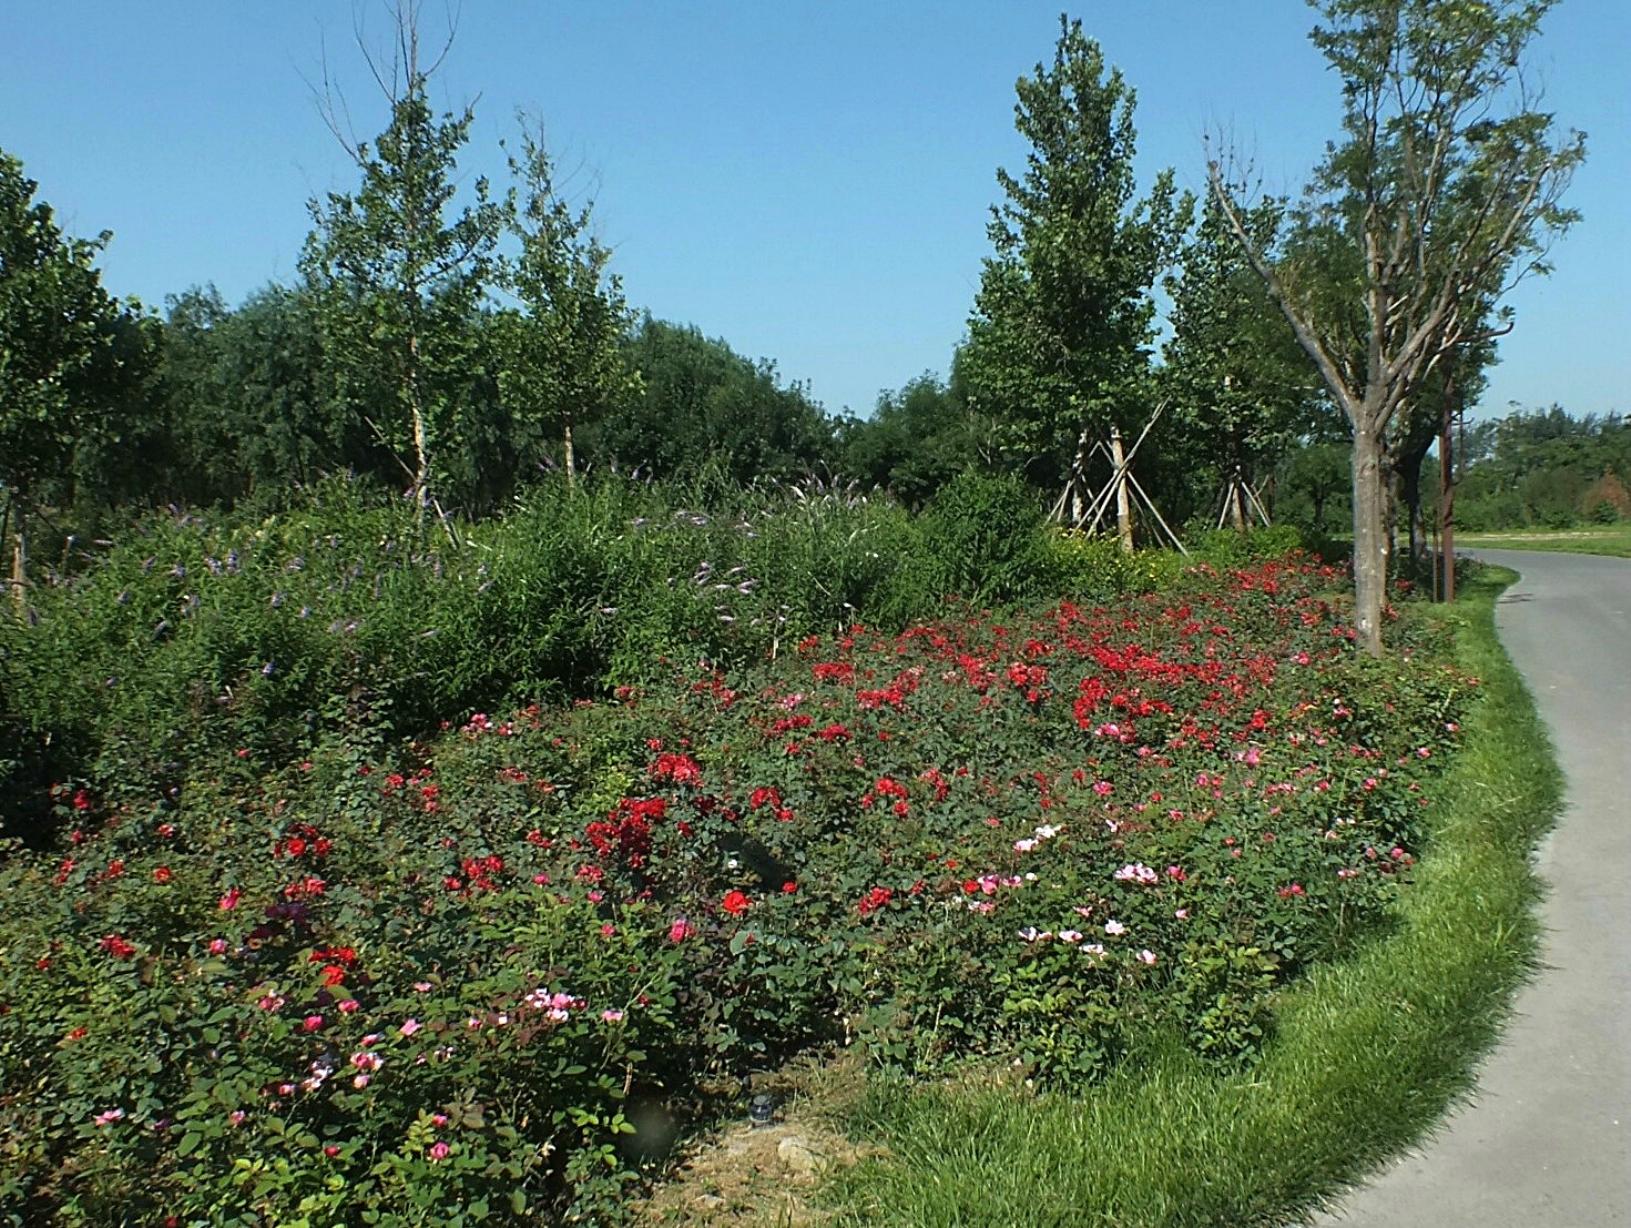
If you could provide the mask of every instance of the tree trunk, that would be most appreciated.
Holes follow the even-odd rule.
[[[429,460],[427,434],[422,411],[417,403],[412,407],[412,426],[416,460],[416,464],[412,489],[412,497],[421,515],[428,503]]]
[[[564,418],[563,441],[565,469],[568,485],[574,485],[576,476],[572,418],[569,412]]]
[[[1382,651],[1381,616],[1387,573],[1387,552],[1385,516],[1385,497],[1380,433],[1355,427],[1352,456],[1353,514],[1353,561],[1356,595],[1356,629],[1359,646],[1370,655],[1379,656]]]
[[[1085,502],[1084,498],[1085,478],[1088,460],[1089,428],[1084,425],[1079,435],[1068,482],[1070,507],[1069,516],[1070,527],[1080,530],[1085,520]]]
[[[1409,557],[1414,565],[1420,566],[1425,562],[1426,540],[1425,522],[1422,510],[1421,477],[1421,457],[1406,457],[1399,477],[1408,518],[1408,543]]]
[[[1382,525],[1383,573],[1384,586],[1388,577],[1392,575],[1396,551],[1398,486],[1393,468],[1387,440],[1384,434],[1380,444],[1379,473]]]
[[[0,545],[8,539],[12,509],[15,498],[8,496],[3,512],[0,512]]]
[[[1113,427],[1111,433],[1111,450],[1116,486],[1117,524],[1121,550],[1129,554],[1133,551],[1133,533],[1130,500],[1123,443],[1119,428]]]
[[[1452,441],[1452,428],[1453,418],[1452,395],[1447,391],[1441,423],[1441,433],[1439,442],[1440,462],[1440,497],[1439,516],[1441,543],[1441,567],[1443,578],[1440,596],[1444,602],[1453,602],[1455,590],[1455,563],[1453,506],[1455,489]]]
[[[418,330],[411,330],[408,337],[409,364],[404,378],[408,395],[415,456],[415,468],[412,490],[412,495],[421,523],[429,501],[430,459],[427,428],[425,422],[419,376],[420,356]]]
[[[1233,479],[1228,489],[1228,506],[1230,522],[1237,532],[1246,533],[1249,524],[1250,510],[1245,506],[1246,494],[1240,468],[1237,465]]]
[[[14,603],[19,614],[24,611],[26,604],[26,541],[21,511],[19,508],[17,525],[13,540],[12,562],[10,582]]]

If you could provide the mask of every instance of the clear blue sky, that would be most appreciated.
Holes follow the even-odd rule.
[[[947,365],[975,293],[996,166],[1019,166],[1025,149],[1012,127],[1013,81],[1052,54],[1061,0],[628,2],[464,0],[456,42],[435,88],[448,106],[476,99],[477,124],[464,166],[500,178],[499,138],[513,133],[517,106],[542,115],[557,159],[593,177],[598,220],[632,304],[700,328],[804,381],[830,410],[870,411],[879,390]],[[384,125],[384,108],[354,45],[354,15],[377,47],[389,25],[375,0],[112,4],[99,0],[7,0],[0,12],[0,147],[16,155],[73,232],[115,231],[103,265],[108,287],[155,304],[195,283],[214,282],[232,303],[269,280],[293,278],[314,193],[353,186],[354,174],[317,114],[305,79],[317,77],[323,46],[365,138]],[[1591,151],[1570,198],[1586,219],[1555,252],[1556,274],[1517,291],[1518,330],[1505,341],[1484,410],[1560,402],[1576,413],[1628,409],[1626,355],[1631,334],[1631,128],[1625,76],[1631,65],[1631,2],[1563,0],[1535,51],[1560,122],[1588,131]],[[1255,158],[1270,190],[1295,190],[1335,129],[1336,83],[1305,36],[1313,15],[1300,0],[1094,0],[1073,10],[1137,89],[1142,175],[1171,164],[1183,186],[1203,186],[1203,134],[1222,127]],[[425,0],[427,28],[446,20],[440,0]]]

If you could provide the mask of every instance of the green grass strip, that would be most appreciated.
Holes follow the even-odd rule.
[[[1461,534],[1457,543],[1471,549],[1480,548],[1526,550],[1592,554],[1631,558],[1631,522],[1616,525],[1568,530],[1536,530]]]
[[[890,1152],[839,1175],[823,1192],[842,1225],[1068,1225],[1072,1228],[1175,1228],[1282,1224],[1302,1218],[1429,1131],[1472,1086],[1478,1060],[1492,1047],[1516,989],[1537,964],[1539,884],[1531,869],[1530,852],[1557,815],[1562,783],[1548,739],[1523,682],[1494,636],[1494,599],[1516,574],[1490,567],[1469,585],[1461,602],[1431,612],[1456,624],[1460,662],[1483,679],[1485,694],[1443,790],[1433,842],[1402,905],[1402,925],[1345,963],[1321,968],[1282,997],[1278,1036],[1259,1064],[1242,1076],[1219,1076],[1179,1051],[1163,1052],[1082,1097],[1033,1097],[1012,1091],[874,1084],[846,1124],[854,1135],[883,1142]]]

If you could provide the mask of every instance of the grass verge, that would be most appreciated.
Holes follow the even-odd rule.
[[[1567,530],[1543,530],[1460,534],[1457,539],[1458,545],[1505,549],[1549,551],[1631,557],[1631,523]]]
[[[1082,1097],[1034,1097],[1013,1091],[875,1084],[848,1116],[851,1133],[882,1143],[889,1152],[836,1176],[823,1193],[841,1225],[1068,1225],[1072,1228],[1175,1228],[1282,1224],[1300,1219],[1433,1127],[1450,1105],[1470,1091],[1478,1059],[1493,1045],[1515,989],[1534,967],[1539,939],[1530,851],[1556,815],[1562,781],[1531,697],[1494,636],[1493,602],[1515,573],[1492,567],[1480,573],[1457,605],[1432,612],[1456,623],[1461,662],[1484,681],[1485,697],[1443,794],[1432,846],[1403,905],[1401,926],[1343,965],[1323,968],[1286,994],[1279,1006],[1279,1036],[1254,1069],[1223,1077],[1157,1040],[1147,1060]]]

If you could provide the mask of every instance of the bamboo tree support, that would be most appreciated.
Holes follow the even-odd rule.
[[[1270,527],[1272,522],[1258,492],[1245,478],[1238,465],[1232,477],[1225,483],[1217,526],[1220,530],[1231,518],[1236,528],[1242,531],[1249,527],[1248,522],[1253,518],[1260,520],[1264,527]]]
[[[420,477],[392,447],[381,427],[372,419],[364,415],[363,420],[372,430],[378,443],[387,451],[413,483],[414,497],[418,505],[418,513],[421,519],[426,502],[433,508],[451,544],[456,548],[461,547],[461,540],[454,523],[437,498],[428,488],[420,488]],[[416,438],[420,427],[417,417],[415,423]]]
[[[1108,448],[1102,440],[1096,443],[1089,457],[1103,453],[1112,465],[1111,477],[1103,489],[1097,493],[1086,514],[1091,517],[1086,530],[1089,534],[1096,532],[1103,521],[1113,499],[1117,504],[1118,534],[1126,524],[1126,532],[1120,536],[1125,550],[1130,546],[1132,512],[1140,505],[1160,529],[1155,535],[1158,541],[1165,540],[1187,557],[1188,552],[1131,471],[1132,462],[1168,403],[1162,401],[1131,447],[1118,456],[1119,432],[1112,432],[1111,444]]]
[[[1095,493],[1086,478],[1086,465],[1094,453],[1089,447],[1089,428],[1084,426],[1079,436],[1070,472],[1059,497],[1050,512],[1050,518],[1074,528],[1080,529],[1085,515],[1084,491],[1089,498]]]
[[[1087,518],[1099,509],[1101,498],[1108,497],[1109,487],[1098,493],[1086,479],[1086,466],[1095,457],[1102,454],[1112,463],[1112,485],[1121,471],[1130,465],[1138,450],[1168,404],[1164,400],[1159,405],[1123,459],[1124,464],[1118,465],[1101,439],[1089,447],[1090,427],[1084,426],[1079,437],[1070,475],[1050,514],[1057,521],[1081,529]],[[1083,491],[1091,498],[1087,507],[1082,506]],[[1071,511],[1067,520],[1066,508]]]

